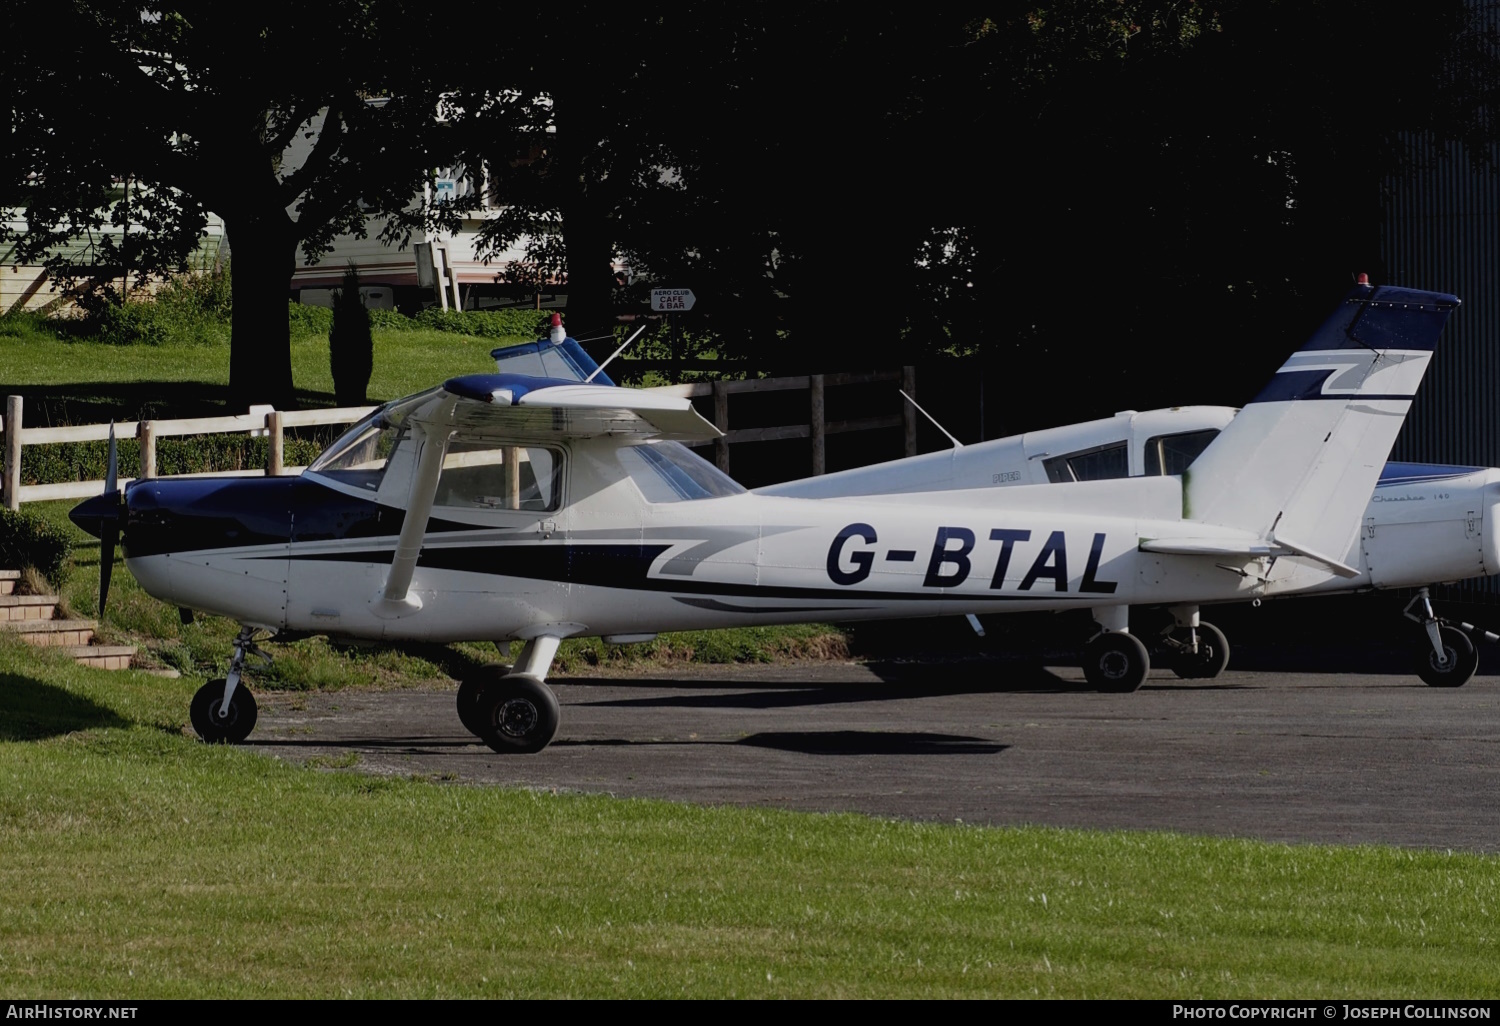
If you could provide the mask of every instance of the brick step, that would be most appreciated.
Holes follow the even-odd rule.
[[[98,624],[95,620],[75,620],[54,619],[50,620],[28,620],[0,621],[0,629],[20,635],[28,643],[39,646],[84,645],[91,643]]]
[[[9,594],[0,596],[0,621],[37,620],[49,620],[54,617],[58,596],[52,595],[24,595]]]
[[[20,571],[0,569],[0,596],[13,594],[15,588],[20,577]]]
[[[134,646],[77,645],[65,646],[61,649],[72,656],[78,664],[112,670],[129,668],[136,651]]]

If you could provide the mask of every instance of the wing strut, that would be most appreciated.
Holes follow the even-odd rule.
[[[421,599],[409,591],[415,568],[419,557],[452,429],[446,415],[435,419],[446,423],[415,422],[414,427],[422,436],[413,480],[404,519],[385,586],[372,603],[372,612],[381,618],[392,619],[418,612],[422,607]],[[446,412],[451,413],[451,401]]]

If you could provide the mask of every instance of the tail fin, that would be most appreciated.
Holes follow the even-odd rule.
[[[1269,383],[1196,460],[1183,476],[1184,518],[1248,530],[1280,546],[1326,561],[1340,561],[1354,540],[1364,510],[1421,381],[1442,328],[1460,301],[1452,295],[1360,284],[1302,348],[1292,355]]]

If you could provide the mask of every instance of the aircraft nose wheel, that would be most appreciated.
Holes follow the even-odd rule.
[[[1082,664],[1085,676],[1089,683],[1101,691],[1123,693],[1136,691],[1145,680],[1150,668],[1149,654],[1143,643],[1131,634],[1116,632],[1107,632],[1097,636],[1084,647]]]
[[[1434,647],[1425,641],[1418,659],[1417,674],[1429,687],[1458,687],[1464,685],[1477,671],[1478,653],[1470,638],[1461,629],[1441,624],[1438,628],[1444,658],[1440,660]]]
[[[258,717],[258,708],[253,695],[243,682],[237,686],[231,698],[227,712],[221,708],[227,680],[220,678],[208,682],[197,691],[190,705],[190,719],[195,731],[204,742],[215,743],[225,742],[237,744],[245,740],[253,730]]]
[[[1184,647],[1173,651],[1167,658],[1167,664],[1178,677],[1185,679],[1213,679],[1226,668],[1229,660],[1229,648],[1226,636],[1216,626],[1202,621],[1197,628],[1198,652],[1193,652],[1190,646],[1191,640],[1184,631]]]
[[[560,710],[555,694],[540,681],[524,675],[510,675],[491,682],[481,691],[471,713],[478,728],[475,733],[493,750],[500,754],[540,752],[551,741],[556,732],[560,717]]]

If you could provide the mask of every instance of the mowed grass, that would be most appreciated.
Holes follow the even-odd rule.
[[[46,423],[92,423],[108,409],[125,418],[139,416],[139,407],[168,400],[174,404],[191,403],[191,412],[152,408],[152,416],[202,415],[207,407],[226,404],[229,375],[229,348],[224,345],[112,345],[36,332],[12,335],[0,330],[0,388],[7,394],[20,394],[48,407]],[[528,339],[487,339],[440,331],[392,331],[376,329],[373,374],[367,394],[372,403],[392,399],[436,385],[452,376],[496,370],[489,352],[499,344],[520,342]],[[292,339],[293,380],[299,404],[309,407],[334,405],[327,335],[306,335]],[[44,421],[29,416],[27,423],[39,427]],[[244,412],[224,406],[223,413]]]
[[[1489,997],[1500,987],[1500,861],[1484,856],[1371,848],[1300,847],[1172,835],[985,828],[663,803],[395,779],[283,765],[246,749],[201,745],[182,732],[189,682],[83,669],[0,640],[0,990],[10,997],[1003,997]]]

